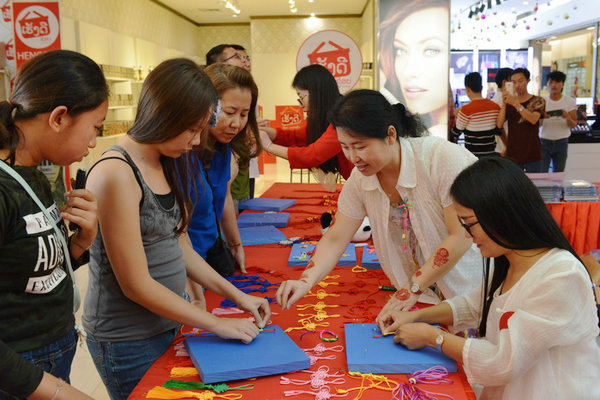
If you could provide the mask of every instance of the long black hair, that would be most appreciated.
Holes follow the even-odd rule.
[[[507,249],[522,250],[545,248],[560,248],[568,251],[581,261],[545,205],[536,187],[517,165],[507,159],[498,157],[481,158],[459,174],[452,185],[450,191],[454,201],[463,206],[472,209],[481,227],[494,242]],[[481,336],[485,336],[487,318],[494,293],[505,280],[510,265],[506,256],[494,257],[494,271],[490,284],[489,279],[489,259],[486,260],[486,270],[484,274],[484,290],[482,316],[479,328]]]
[[[75,117],[84,112],[95,109],[107,100],[109,91],[104,75],[98,65],[88,57],[76,52],[65,50],[55,50],[37,56],[29,61],[18,71],[15,81],[13,92],[8,100],[0,102],[0,149],[9,149],[9,154],[6,160],[10,164],[14,164],[16,150],[19,144],[21,134],[14,122],[33,118],[37,115],[49,112],[60,106],[65,106],[70,116]]]
[[[388,101],[380,92],[366,89],[351,91],[340,99],[329,113],[329,120],[333,126],[348,129],[350,136],[354,133],[362,136],[373,138],[386,139],[389,126],[394,126],[397,133],[397,140],[401,137],[419,137],[426,129],[419,117],[409,112],[402,103],[391,105]]]
[[[309,91],[309,107],[307,121],[307,144],[311,144],[321,137],[326,130],[329,124],[327,117],[328,112],[335,104],[341,96],[337,83],[328,69],[318,64],[313,64],[304,67],[297,72],[292,83],[293,88]],[[326,172],[337,172],[337,162],[335,156],[321,164],[318,168]]]
[[[217,93],[209,78],[194,61],[183,58],[177,58],[164,61],[157,66],[148,76],[143,83],[136,118],[128,133],[136,142],[148,144],[165,142],[178,136],[210,116],[217,98]],[[160,156],[160,162],[169,185],[174,194],[182,213],[182,222],[177,230],[177,234],[184,232],[189,224],[193,207],[189,185],[193,185],[192,176],[197,172],[193,167],[192,155],[190,151],[177,159],[164,156]]]

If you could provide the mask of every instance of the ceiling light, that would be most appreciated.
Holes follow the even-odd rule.
[[[296,9],[295,7],[291,9],[292,14],[293,13],[296,13],[298,11],[297,8]]]
[[[530,3],[527,1],[523,1],[523,5],[527,5]]]
[[[308,0],[309,3],[313,3],[315,1],[313,0]]]
[[[315,17],[315,13],[311,13],[310,15],[311,17]]]

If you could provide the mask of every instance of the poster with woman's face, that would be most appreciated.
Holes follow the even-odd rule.
[[[449,90],[448,86],[449,46],[449,0],[379,0],[379,33],[378,37],[379,89],[391,103],[401,102],[412,112],[420,115],[433,135],[447,137],[447,131]]]

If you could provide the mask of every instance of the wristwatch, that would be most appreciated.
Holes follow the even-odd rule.
[[[519,114],[520,113],[526,108],[522,105],[521,105],[518,110]]]
[[[421,290],[419,285],[411,280],[409,280],[409,285],[410,291],[411,293],[419,295],[422,294],[422,290]]]
[[[436,337],[435,341],[437,350],[441,352],[442,352],[442,347],[446,333],[447,332],[441,331],[440,332]]]

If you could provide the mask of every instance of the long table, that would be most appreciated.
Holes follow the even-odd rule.
[[[371,323],[391,293],[379,290],[380,285],[389,285],[389,281],[381,270],[370,270],[363,272],[353,272],[351,267],[336,267],[330,274],[331,278],[325,281],[338,283],[322,287],[316,286],[314,291],[321,289],[330,294],[338,294],[340,297],[327,297],[321,300],[314,297],[305,297],[296,304],[314,304],[319,301],[339,307],[326,309],[328,314],[340,316],[324,320],[330,325],[316,328],[335,332],[339,337],[338,342],[326,343],[321,341],[318,334],[301,334],[307,331],[302,329],[292,330],[287,334],[302,348],[312,348],[321,342],[327,345],[345,345],[343,323]],[[320,236],[319,216],[324,212],[336,209],[335,202],[340,189],[340,184],[334,199],[326,192],[318,184],[276,183],[261,197],[296,199],[295,205],[283,211],[291,213],[287,228],[280,228],[287,237],[301,236],[316,239]],[[291,248],[274,243],[273,245],[245,246],[247,272],[273,283],[300,276],[302,268],[291,268],[286,265]],[[131,394],[129,399],[145,399],[148,391],[170,379],[170,369],[175,366],[189,366],[189,357],[177,356],[173,344],[152,366]],[[231,387],[252,383],[257,386],[253,390],[226,392],[243,394],[243,399],[283,399],[286,390],[303,390],[315,392],[309,385],[297,386],[280,384],[280,375],[227,383]],[[456,400],[475,400],[475,396],[462,370],[457,373],[451,373],[452,384],[431,385],[419,384],[424,390],[451,395]],[[298,311],[295,306],[290,310],[282,311],[278,304],[270,304],[273,312],[272,322],[283,329],[301,326],[298,314],[308,314],[314,311]],[[335,354],[337,358],[330,360],[319,360],[310,368],[315,372],[321,365],[327,365],[331,373],[347,369],[345,353],[328,353],[323,355]],[[376,389],[369,389],[362,395],[361,399],[390,399],[392,393]],[[360,380],[346,376],[344,384],[329,386],[333,394],[337,388],[347,389],[361,386]],[[207,291],[206,296],[208,310],[218,307],[222,298]],[[311,379],[307,373],[297,372],[284,375],[294,379]],[[389,379],[402,383],[407,383],[407,375],[388,375]],[[289,398],[307,399],[315,398],[314,395],[303,394]],[[200,381],[198,376],[189,378],[177,378],[183,380]],[[353,399],[358,391],[354,391],[344,398]],[[275,291],[270,291],[262,296],[274,297]],[[316,217],[314,222],[308,217]]]

